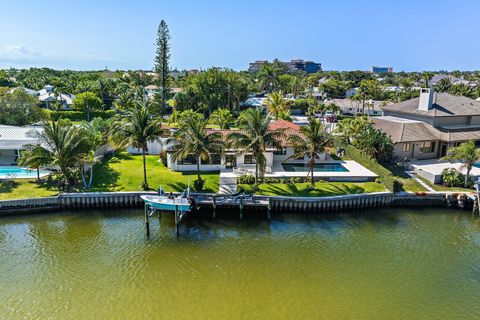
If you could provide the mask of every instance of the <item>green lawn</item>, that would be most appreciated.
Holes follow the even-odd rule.
[[[259,187],[259,191],[256,192],[257,195],[282,196],[299,196],[303,197],[308,196],[328,196],[352,194],[380,192],[385,191],[385,187],[381,184],[374,182],[357,183],[339,182],[317,182],[314,189],[309,189],[310,183],[283,184],[261,184]],[[248,193],[252,193],[252,185],[239,185],[239,187],[244,188]]]
[[[419,183],[406,174],[403,167],[395,166],[391,165],[393,166],[385,166],[385,168],[391,172],[394,177],[402,183],[402,187],[403,191],[412,192],[425,192],[429,191],[427,190]]]
[[[418,175],[416,176],[436,191],[443,192],[464,192],[466,193],[475,192],[475,189],[456,187],[448,187],[444,185],[433,184],[424,178]]]
[[[143,179],[143,172],[142,157],[125,153],[121,153],[103,163],[96,165],[94,169],[94,184],[91,191],[133,191],[140,190]],[[183,191],[188,186],[188,176],[190,176],[191,186],[193,189],[193,183],[197,178],[196,173],[192,172],[185,174],[178,172],[174,172],[163,165],[159,160],[158,156],[152,155],[147,157],[147,177],[149,186],[153,189],[157,189],[160,185],[165,191]],[[204,192],[218,192],[219,186],[219,172],[213,173],[202,173],[202,178],[205,182]]]
[[[92,192],[99,191],[136,191],[141,190],[143,175],[142,156],[130,155],[125,153],[121,153],[103,163],[96,165],[94,169],[94,184],[92,189],[88,190]],[[164,190],[169,191],[183,191],[188,186],[188,176],[191,176],[191,185],[193,189],[193,181],[197,178],[195,173],[183,174],[178,172],[174,172],[169,169],[164,167],[158,160],[158,156],[147,156],[147,167],[148,183],[152,189],[156,189],[161,185]],[[45,181],[39,183],[34,179],[17,179],[0,181],[0,200],[51,196],[58,194],[57,186],[49,184]],[[202,177],[205,181],[205,192],[218,192],[219,186],[219,172],[214,173],[202,173]]]
[[[37,183],[36,179],[17,179],[15,180],[6,180],[0,181],[0,200],[15,199],[50,196],[58,194],[58,190],[56,187],[45,182],[41,183]]]

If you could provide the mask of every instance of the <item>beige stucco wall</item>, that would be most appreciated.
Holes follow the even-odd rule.
[[[403,152],[403,143],[399,143],[395,144],[394,149],[394,155],[397,156],[410,159],[428,159],[437,158],[439,153],[440,143],[441,145],[440,141],[433,141],[431,142],[435,142],[435,147],[433,152],[426,153],[420,151],[420,142],[410,143],[410,150],[407,152]]]

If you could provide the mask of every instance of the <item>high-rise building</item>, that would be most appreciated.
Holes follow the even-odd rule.
[[[307,73],[314,73],[322,70],[321,67],[321,63],[317,63],[313,61],[306,61],[302,59],[296,59],[288,62],[282,62],[292,71],[303,71]],[[258,60],[249,64],[248,72],[256,72],[260,70],[261,66],[269,62],[266,60]]]
[[[372,66],[371,68],[371,72],[374,73],[389,73],[393,72],[393,68],[391,67],[386,67]]]

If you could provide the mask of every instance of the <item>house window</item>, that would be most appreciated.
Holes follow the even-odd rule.
[[[218,153],[215,153],[211,154],[210,160],[211,160],[210,164],[215,165],[217,165],[221,164],[221,155]]]
[[[178,160],[177,164],[180,165],[190,165],[197,164],[197,160],[194,156],[193,154],[189,154],[188,156],[182,159]]]
[[[430,153],[434,152],[435,148],[435,142],[427,141],[425,142],[421,142],[420,145],[420,152],[425,153]]]
[[[405,143],[404,142],[402,151],[405,152],[409,152],[410,150],[410,143]]]
[[[283,148],[279,150],[276,150],[272,153],[275,155],[286,155],[286,148]]]
[[[245,154],[244,159],[244,164],[255,164],[255,159],[252,154]]]

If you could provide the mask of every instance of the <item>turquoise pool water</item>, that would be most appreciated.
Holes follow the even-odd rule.
[[[36,170],[32,170],[25,168],[13,166],[0,166],[0,179],[11,178],[36,178],[37,176],[37,172]],[[43,176],[48,174],[49,172],[45,170],[40,170],[40,176]]]
[[[346,172],[348,171],[345,167],[338,163],[322,163],[318,164],[315,164],[314,171],[315,172]],[[303,164],[283,164],[283,167],[285,171],[290,172],[305,172],[309,171],[307,165],[302,163]]]

